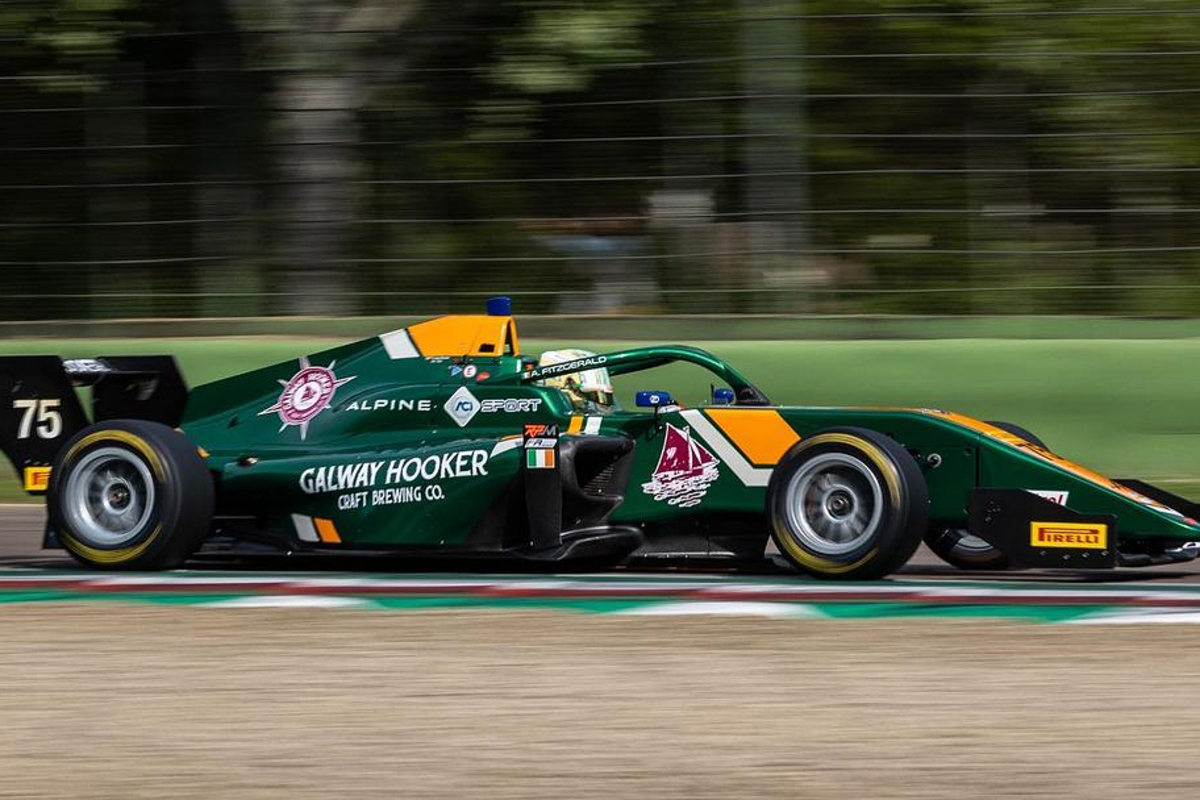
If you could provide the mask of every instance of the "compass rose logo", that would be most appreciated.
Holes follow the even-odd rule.
[[[336,362],[332,362],[326,367],[312,366],[307,357],[300,357],[300,370],[288,381],[279,381],[283,389],[278,401],[273,405],[259,412],[259,416],[276,413],[282,422],[280,433],[289,427],[298,426],[302,440],[306,439],[308,423],[330,406],[337,389],[357,376],[339,379],[333,371]]]

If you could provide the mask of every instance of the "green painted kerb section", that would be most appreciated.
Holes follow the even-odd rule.
[[[401,612],[454,609],[484,609],[504,611],[546,610],[581,613],[644,616],[754,616],[795,620],[903,619],[907,618],[988,619],[1035,622],[1144,621],[1200,622],[1200,586],[1018,583],[907,581],[837,584],[781,579],[620,573],[580,576],[418,575],[384,576],[338,573],[303,574],[186,572],[131,575],[103,575],[32,570],[0,570],[0,604],[69,603],[147,604],[231,609],[278,608],[361,609]]]

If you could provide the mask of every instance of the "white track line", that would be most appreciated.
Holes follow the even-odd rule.
[[[242,597],[202,603],[198,607],[213,608],[320,608],[324,609],[337,608],[363,608],[375,605],[369,601],[357,598],[335,597],[316,595],[269,595]]]
[[[669,602],[637,607],[614,612],[616,615],[629,616],[748,616],[774,618],[784,618],[825,619],[826,616],[810,606],[789,603],[749,602]]]

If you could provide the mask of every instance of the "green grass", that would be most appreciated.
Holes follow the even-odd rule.
[[[1142,318],[1008,315],[1000,316],[815,315],[811,316],[733,315],[520,315],[521,334],[532,339],[567,339],[583,328],[596,339],[660,341],[729,340],[834,340],[867,339],[920,340],[929,339],[1176,339],[1200,337],[1200,318]],[[137,338],[169,337],[196,338],[270,336],[300,338],[315,337],[360,338],[417,321],[422,317],[279,317],[200,319],[57,320],[0,322],[0,339]]]
[[[695,342],[726,358],[778,403],[800,405],[897,405],[947,408],[983,418],[1011,420],[1035,432],[1063,455],[1118,477],[1131,476],[1170,481],[1167,487],[1187,493],[1200,487],[1200,339],[1087,340],[951,339],[945,340],[775,341]],[[9,340],[0,347],[6,354],[47,353],[75,356],[132,353],[174,353],[191,382],[195,384],[332,346],[333,340],[248,338],[200,339]],[[707,396],[708,377],[697,368],[675,366],[620,379],[618,396],[628,403],[635,388],[666,389],[690,405]],[[630,342],[570,342],[599,351],[631,346]],[[0,500],[22,496],[13,483],[1,482]],[[523,349],[532,353],[561,343],[527,340]]]

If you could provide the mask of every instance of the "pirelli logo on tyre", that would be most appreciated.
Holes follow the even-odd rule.
[[[1104,550],[1108,548],[1108,525],[1099,523],[1037,522],[1031,522],[1031,545],[1040,548],[1059,548]]]

